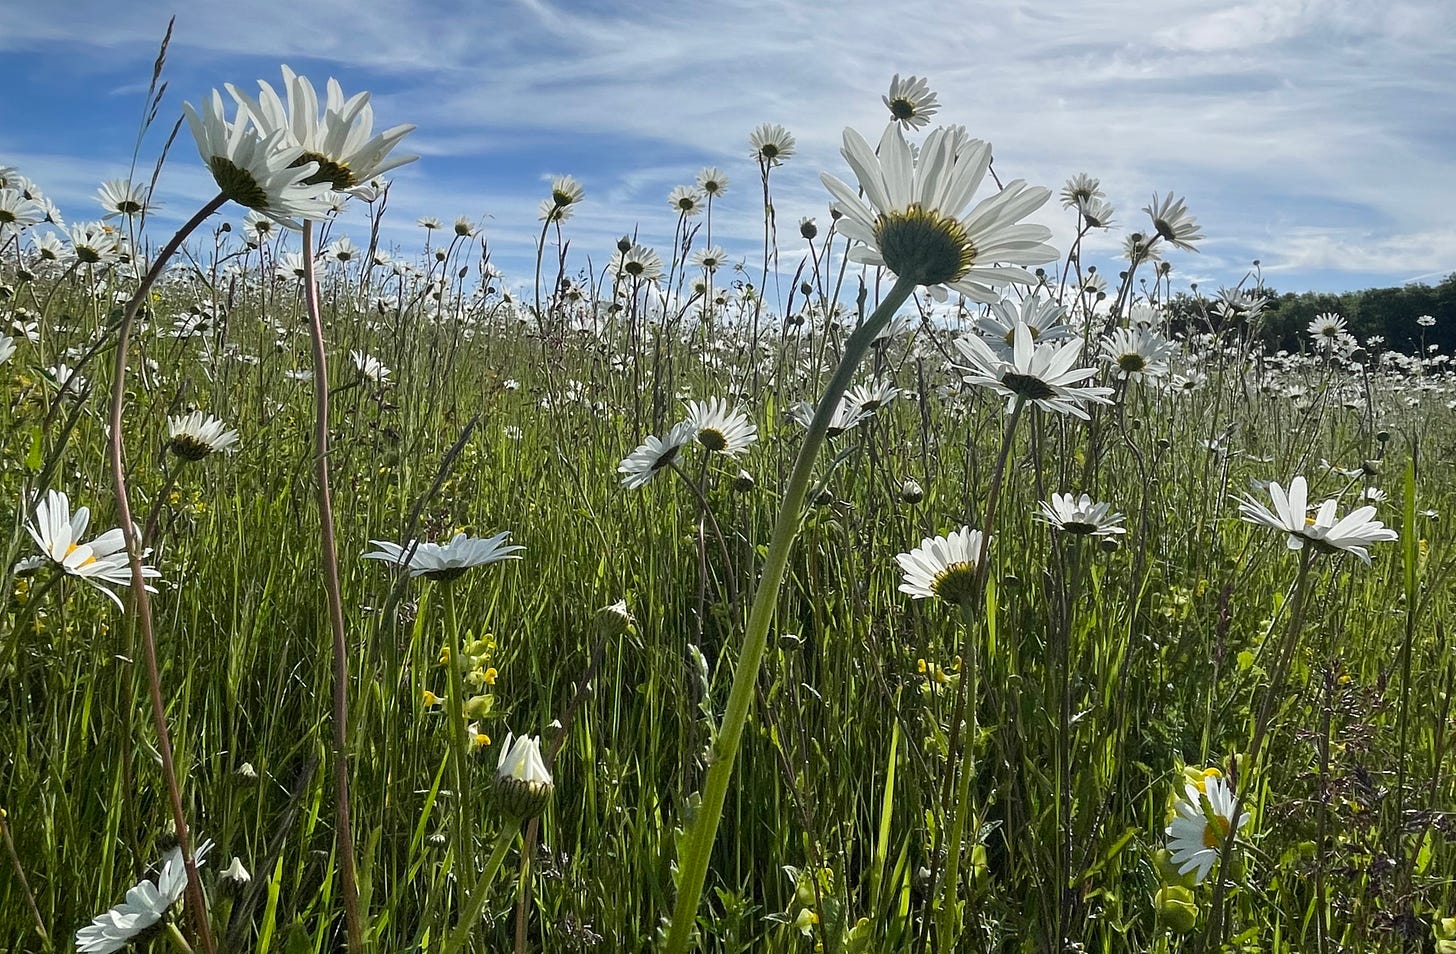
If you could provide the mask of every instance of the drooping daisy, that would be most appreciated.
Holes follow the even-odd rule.
[[[286,129],[276,129],[263,136],[254,128],[241,107],[235,121],[226,120],[224,102],[219,91],[213,90],[211,96],[204,100],[201,114],[189,103],[184,103],[183,108],[200,154],[223,195],[238,204],[262,213],[284,224],[295,225],[294,219],[317,217],[331,189],[327,182],[315,181],[318,164],[304,159],[302,146],[290,143]]]
[[[193,461],[201,460],[212,453],[221,451],[230,452],[235,449],[238,441],[238,431],[229,429],[222,420],[197,410],[188,414],[168,418],[169,443],[167,448],[184,460]]]
[[[1077,535],[1110,536],[1125,533],[1125,528],[1117,526],[1123,519],[1123,514],[1110,513],[1110,504],[1094,502],[1090,495],[1084,493],[1077,497],[1070,493],[1064,494],[1053,493],[1050,501],[1041,501],[1039,518],[1062,532]]]
[[[1306,478],[1297,475],[1291,482],[1287,492],[1276,482],[1270,482],[1268,489],[1273,506],[1272,510],[1247,493],[1239,497],[1241,516],[1246,521],[1286,532],[1288,549],[1297,550],[1309,544],[1319,552],[1335,554],[1345,552],[1351,553],[1367,565],[1371,562],[1367,547],[1370,543],[1395,541],[1399,538],[1396,529],[1385,527],[1382,521],[1372,519],[1377,511],[1374,506],[1361,506],[1341,519],[1336,519],[1337,500],[1332,498],[1322,503],[1314,517],[1308,516],[1308,492]]]
[[[1008,411],[1020,399],[1049,411],[1072,414],[1083,419],[1090,418],[1082,406],[1083,402],[1110,403],[1111,388],[1100,386],[1083,386],[1078,384],[1097,373],[1094,368],[1075,368],[1082,346],[1081,338],[1072,338],[1062,344],[1034,344],[1028,326],[1019,322],[1014,330],[1014,343],[1010,358],[996,352],[983,338],[972,336],[957,338],[953,343],[971,364],[964,379],[967,383],[989,387],[1008,398]]]
[[[842,153],[854,171],[865,197],[835,177],[821,173],[821,180],[834,197],[839,230],[858,243],[849,253],[853,261],[884,267],[927,288],[941,301],[950,289],[978,302],[992,303],[1000,299],[996,289],[1009,283],[1033,284],[1034,277],[1020,266],[1042,264],[1056,258],[1056,251],[1045,243],[1052,233],[1045,226],[1019,223],[1021,219],[1044,204],[1051,192],[1017,179],[965,212],[991,161],[990,145],[978,140],[963,140],[952,131],[941,127],[930,133],[917,156],[913,155],[898,124],[890,124],[876,151],[853,129],[844,130]]]
[[[511,532],[503,531],[490,537],[483,538],[471,537],[461,531],[444,545],[429,542],[411,543],[403,546],[387,541],[369,540],[378,550],[363,554],[361,558],[381,560],[409,569],[411,577],[423,576],[435,580],[452,580],[470,569],[509,559],[520,559],[519,552],[525,547],[506,543]]]
[[[120,216],[129,217],[139,215],[148,208],[149,191],[146,185],[132,182],[124,177],[105,181],[98,189],[97,198],[104,211],[103,219],[110,219]]]
[[[696,181],[698,187],[707,197],[716,197],[725,193],[729,182],[727,175],[721,170],[716,167],[705,167],[697,174]]]
[[[266,81],[259,80],[259,97],[251,97],[229,84],[227,88],[264,137],[282,130],[289,145],[299,147],[302,153],[294,162],[314,162],[318,168],[304,180],[311,184],[323,184],[336,191],[349,190],[419,157],[412,155],[389,155],[397,144],[416,127],[407,124],[397,125],[374,136],[370,93],[360,92],[346,100],[337,79],[328,79],[322,116],[318,96],[311,82],[282,65],[286,103]]]
[[[453,226],[455,235],[459,238],[469,238],[474,237],[477,231],[477,225],[468,217],[463,215],[456,218]]]
[[[742,410],[730,409],[725,399],[717,398],[706,402],[693,401],[687,402],[688,414],[686,422],[692,426],[696,440],[709,451],[735,457],[744,453],[757,437],[757,427]]]
[[[768,166],[778,166],[793,154],[796,144],[794,137],[781,124],[765,123],[758,126],[749,137],[753,150],[751,157]]]
[[[187,874],[180,847],[173,847],[168,853],[155,883],[149,879],[140,882],[128,890],[123,902],[95,918],[91,924],[78,930],[75,941],[78,954],[110,954],[124,949],[137,937],[162,921],[172,908],[181,906],[187,883]],[[194,865],[200,869],[213,846],[211,839],[200,844],[194,853]]]
[[[1102,341],[1101,351],[1102,358],[1116,368],[1118,377],[1131,380],[1143,377],[1155,378],[1164,376],[1169,373],[1169,361],[1176,351],[1177,345],[1150,328],[1118,328]]]
[[[112,528],[88,543],[80,542],[89,525],[90,511],[84,506],[71,513],[69,499],[65,493],[49,490],[45,499],[36,505],[34,522],[26,526],[28,531],[44,555],[68,574],[79,577],[102,592],[120,608],[124,608],[121,600],[107,585],[129,586],[133,580],[121,528]],[[160,571],[145,565],[142,569],[142,576],[148,579],[160,577]],[[148,592],[156,591],[147,585]]]
[[[631,244],[625,252],[618,250],[609,261],[608,272],[615,276],[623,275],[636,279],[652,282],[656,281],[663,275],[663,265],[660,256],[653,250],[637,244]]]
[[[888,92],[881,98],[890,112],[893,122],[907,128],[919,129],[928,124],[932,116],[940,109],[936,94],[930,90],[926,80],[913,75],[902,79],[899,74],[894,74]]]
[[[1156,232],[1160,237],[1177,247],[1190,251],[1197,251],[1193,243],[1203,238],[1202,232],[1195,219],[1188,213],[1185,200],[1170,193],[1161,200],[1155,192],[1151,206],[1142,209],[1151,217]]]
[[[574,214],[572,206],[559,204],[552,198],[542,199],[538,207],[538,221],[550,223],[558,223],[567,221]]]
[[[1195,881],[1200,884],[1207,878],[1218,859],[1231,830],[1243,829],[1251,819],[1247,813],[1240,814],[1236,824],[1233,819],[1236,798],[1233,791],[1221,777],[1206,777],[1202,786],[1191,782],[1186,784],[1184,794],[1175,801],[1175,816],[1166,829],[1172,863],[1177,866],[1180,874],[1195,873]]]
[[[704,195],[692,186],[680,185],[673,189],[668,198],[668,204],[676,212],[683,216],[688,217],[696,216],[703,211],[704,203]]]
[[[373,384],[382,386],[388,383],[393,372],[378,359],[364,352],[356,350],[350,350],[351,357],[357,369],[364,378]]]
[[[1105,198],[1095,197],[1078,200],[1077,209],[1085,224],[1091,228],[1108,228],[1113,224],[1114,208]]]
[[[924,538],[919,546],[906,553],[897,554],[896,560],[902,571],[903,581],[898,589],[916,599],[937,598],[949,604],[958,606],[973,596],[977,562],[982,548],[982,532],[964,527],[945,536]]]
[[[696,435],[693,425],[688,420],[673,426],[665,439],[651,435],[619,464],[617,472],[623,474],[621,485],[625,489],[634,490],[646,484],[660,471],[676,460],[683,446],[695,439]]]

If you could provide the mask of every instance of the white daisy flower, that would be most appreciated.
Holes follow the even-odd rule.
[[[1016,179],[966,212],[991,163],[991,148],[986,142],[966,139],[955,129],[939,128],[931,132],[916,157],[897,124],[890,124],[875,150],[853,129],[844,130],[842,154],[855,173],[863,195],[833,176],[821,173],[821,180],[835,198],[834,208],[842,214],[837,229],[858,243],[849,253],[853,261],[884,267],[927,288],[941,301],[950,289],[980,303],[993,303],[1000,299],[996,289],[1009,283],[1034,284],[1034,277],[1021,266],[1043,264],[1058,255],[1046,242],[1052,234],[1045,226],[1019,223],[1021,219],[1044,204],[1051,192]]]
[[[222,420],[197,410],[185,415],[168,418],[169,450],[186,460],[197,461],[215,452],[223,451],[232,452],[238,441],[238,431],[229,429]]]
[[[43,554],[67,574],[78,577],[102,592],[120,608],[125,609],[122,601],[107,585],[129,586],[133,582],[122,530],[118,528],[109,530],[88,543],[80,542],[89,525],[90,511],[84,506],[71,513],[69,500],[65,493],[49,490],[45,500],[37,504],[33,523],[27,525],[27,530]],[[142,576],[147,579],[159,578],[161,571],[143,565]],[[39,564],[29,563],[25,568],[30,569]],[[156,592],[151,586],[145,586],[149,592]]]
[[[1398,539],[1397,531],[1372,518],[1376,512],[1375,506],[1361,506],[1341,519],[1336,518],[1337,499],[1329,499],[1322,504],[1314,517],[1308,516],[1307,481],[1302,475],[1293,479],[1287,492],[1276,482],[1271,482],[1268,488],[1273,508],[1266,507],[1251,495],[1246,494],[1239,497],[1242,518],[1247,521],[1286,532],[1289,550],[1301,549],[1307,544],[1324,553],[1351,553],[1367,565],[1371,563],[1367,547],[1372,542],[1393,542]]]
[[[1221,777],[1207,776],[1202,783],[1187,783],[1184,794],[1175,801],[1175,816],[1166,829],[1171,860],[1181,874],[1195,873],[1196,882],[1201,883],[1207,878],[1218,859],[1231,829],[1242,829],[1251,819],[1247,813],[1240,814],[1236,825],[1233,820],[1235,794]]]
[[[1193,243],[1203,238],[1202,232],[1195,219],[1188,213],[1185,200],[1170,193],[1161,201],[1155,192],[1151,206],[1142,209],[1150,216],[1157,234],[1174,246],[1190,251],[1197,251]]]
[[[617,471],[624,475],[620,485],[625,489],[634,490],[646,484],[660,471],[672,463],[678,456],[683,446],[696,438],[696,432],[691,422],[685,421],[674,426],[665,439],[651,435],[619,464]]]
[[[726,401],[718,397],[707,402],[691,401],[687,403],[688,415],[686,422],[692,426],[696,440],[709,451],[730,456],[742,455],[757,438],[756,425],[740,410],[730,409]]]
[[[1094,502],[1090,495],[1084,493],[1077,497],[1070,493],[1064,494],[1053,493],[1050,502],[1040,502],[1041,513],[1037,517],[1057,529],[1066,533],[1077,535],[1109,536],[1125,533],[1125,528],[1116,525],[1124,519],[1121,513],[1110,513],[1110,504]]]
[[[1100,386],[1083,386],[1078,383],[1096,374],[1095,368],[1074,368],[1081,352],[1083,340],[1074,337],[1059,346],[1054,344],[1034,345],[1028,326],[1019,322],[1014,330],[1012,354],[1009,359],[995,351],[982,337],[970,336],[955,339],[954,345],[970,362],[969,373],[963,378],[967,383],[989,387],[1008,398],[1008,411],[1020,399],[1049,411],[1072,414],[1085,420],[1090,417],[1081,405],[1085,402],[1110,403],[1111,388]]]
[[[423,576],[436,580],[451,580],[463,574],[466,570],[508,559],[520,559],[519,552],[525,548],[519,545],[507,545],[510,531],[503,531],[487,538],[470,537],[464,533],[458,533],[447,543],[442,545],[429,542],[416,543],[412,541],[404,547],[388,541],[369,540],[378,550],[363,554],[361,558],[382,560],[409,569],[411,577]]]
[[[753,148],[751,157],[768,166],[775,166],[780,164],[794,153],[796,144],[794,137],[781,124],[765,123],[755,128],[750,137],[750,142]]]
[[[155,883],[149,879],[142,881],[127,891],[125,901],[96,917],[91,924],[78,930],[75,941],[78,954],[106,954],[123,950],[139,935],[161,922],[172,908],[181,906],[187,883],[187,873],[180,848],[174,846],[168,854]],[[208,840],[199,845],[194,853],[194,864],[200,868],[214,843]]]
[[[976,568],[983,542],[981,531],[963,527],[949,535],[924,538],[919,546],[906,553],[897,554],[896,560],[902,571],[903,581],[898,589],[916,599],[937,598],[947,603],[959,606],[973,595]]]
[[[930,90],[927,81],[920,77],[908,76],[902,80],[899,74],[894,74],[888,93],[881,98],[891,114],[892,121],[906,128],[920,129],[924,127],[939,109],[936,93]]]

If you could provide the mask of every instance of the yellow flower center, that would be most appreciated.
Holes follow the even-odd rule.
[[[935,595],[947,603],[959,605],[971,596],[974,590],[975,568],[973,563],[966,561],[950,563],[936,575],[931,584],[930,588]]]
[[[874,230],[875,239],[887,267],[900,276],[913,279],[919,285],[931,286],[956,281],[967,273],[975,261],[977,253],[963,225],[957,220],[934,210],[926,210],[917,203],[904,210],[878,216]]]
[[[328,183],[333,189],[341,191],[359,185],[359,180],[347,166],[319,153],[313,152],[304,152],[292,165],[296,167],[311,161],[317,163],[318,167],[317,171],[304,180],[308,184]]]
[[[1205,847],[1211,849],[1221,849],[1229,834],[1229,822],[1221,816],[1214,816],[1211,823],[1205,824],[1202,841]]]

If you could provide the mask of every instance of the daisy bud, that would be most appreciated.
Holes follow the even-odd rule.
[[[509,732],[499,755],[495,783],[495,793],[502,810],[507,816],[522,821],[537,817],[543,812],[548,804],[554,788],[553,780],[541,757],[539,738],[525,736],[513,738]]]
[[[625,600],[620,600],[599,610],[597,614],[597,619],[605,635],[610,637],[626,635],[635,628],[635,619],[628,609]]]
[[[1369,476],[1375,476],[1379,474],[1381,470],[1380,462],[1378,460],[1368,459],[1362,462],[1361,469],[1364,475]]]
[[[814,505],[822,507],[827,507],[834,503],[835,499],[834,494],[826,488],[817,492],[814,497]]]
[[[746,493],[750,492],[755,488],[756,482],[752,474],[741,468],[738,474],[733,480],[732,485],[733,490],[740,493]]]
[[[1375,436],[1377,441],[1381,443],[1388,443],[1392,436],[1388,430],[1382,430],[1377,432]]]
[[[633,243],[629,237],[625,236],[618,240],[616,247],[618,251],[625,254],[631,250],[633,246]]]
[[[901,497],[904,502],[908,504],[918,504],[924,497],[924,489],[918,482],[908,477],[902,484],[901,491]]]
[[[1098,541],[1098,546],[1101,551],[1105,553],[1115,553],[1120,547],[1118,540],[1113,537],[1103,537]]]
[[[816,221],[811,217],[806,217],[801,219],[799,228],[801,236],[807,240],[812,240],[817,237],[818,231]]]
[[[250,785],[256,783],[258,778],[257,772],[251,762],[244,762],[236,769],[234,774],[240,783]]]

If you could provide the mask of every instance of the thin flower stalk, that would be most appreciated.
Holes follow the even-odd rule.
[[[899,278],[873,315],[848,338],[841,362],[827,386],[805,436],[781,502],[759,584],[750,612],[725,713],[713,750],[713,757],[704,786],[698,815],[687,836],[679,867],[678,893],[664,954],[685,954],[691,944],[713,844],[731,779],[786,568],[789,554],[797,534],[801,511],[813,476],[815,462],[827,436],[829,424],[863,357],[870,351],[875,336],[914,291],[914,279]]]
[[[336,807],[336,833],[342,893],[345,909],[350,951],[359,954],[365,949],[359,906],[349,800],[348,735],[348,651],[339,574],[330,483],[329,456],[329,392],[325,346],[314,263],[315,259],[313,220],[304,220],[302,234],[305,301],[313,347],[315,408],[314,439],[316,491],[320,517],[320,545],[333,648],[333,749]]]
[[[125,469],[123,434],[123,414],[126,396],[126,376],[131,331],[138,313],[166,264],[190,234],[227,202],[227,196],[220,193],[193,215],[164,246],[125,307],[117,329],[117,345],[109,421],[109,457],[121,529],[128,553],[137,618],[142,637],[142,647],[157,743],[177,838],[187,876],[187,898],[198,940],[205,954],[215,954],[216,948],[209,925],[205,898],[197,872],[183,805],[163,699],[151,608],[142,559],[142,549],[131,511]]]
[[[506,854],[521,828],[521,821],[513,817],[506,817],[496,839],[492,853],[462,909],[462,913],[455,929],[442,949],[440,954],[456,954],[463,949],[469,940],[472,928],[479,922],[493,883],[503,863]]]

